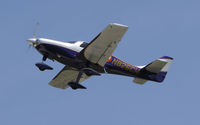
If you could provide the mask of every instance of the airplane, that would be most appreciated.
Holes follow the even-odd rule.
[[[133,83],[134,82],[139,84],[143,84],[148,81],[163,82],[167,74],[169,68],[174,58],[168,56],[164,56],[154,61],[147,65],[141,66],[137,66],[129,64],[121,60],[112,54],[128,28],[128,26],[115,23],[110,24],[101,32],[89,43],[84,41],[73,41],[65,42],[59,41],[43,38],[36,38],[35,33],[33,38],[30,38],[26,40],[30,45],[34,47],[37,51],[43,55],[42,62],[34,64],[42,71],[47,70],[52,70],[54,69],[43,62],[47,59],[54,60],[65,65],[65,67],[50,81],[49,85],[57,88],[64,89],[70,87],[74,90],[79,89],[85,89],[87,88],[80,83],[89,78],[93,76],[99,76],[102,74],[113,74],[134,77]]]

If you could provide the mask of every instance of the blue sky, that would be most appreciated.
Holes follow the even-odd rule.
[[[92,124],[99,125],[105,124],[116,125],[131,125],[135,124],[140,125],[156,125],[160,124],[165,125],[173,124],[188,125],[195,125],[200,124],[200,109],[199,90],[200,86],[199,77],[199,69],[200,60],[199,56],[200,26],[200,1],[196,0],[119,0],[115,1],[103,0],[55,0],[36,0],[32,1],[22,0],[14,1],[9,0],[5,1],[1,1],[0,8],[1,23],[0,24],[1,44],[0,55],[1,59],[0,100],[0,125],[7,125],[15,124],[26,125],[46,125],[65,124],[74,125],[81,124],[88,125]],[[33,36],[36,22],[40,23],[39,30],[37,36],[63,41],[79,40],[90,41],[102,30],[110,23],[121,23],[129,26],[128,30],[114,53],[114,55],[131,64],[140,65],[144,65],[164,55],[174,57],[174,61],[164,82],[160,84],[153,82],[148,82],[143,86],[132,83],[133,78],[113,75],[103,75],[100,77],[93,77],[82,83],[89,89],[74,91],[70,89],[64,90],[57,89],[48,85],[48,82],[62,69],[63,65],[56,62],[47,61],[46,63],[52,66],[55,70],[51,71],[41,72],[33,65],[37,62],[40,62],[42,57],[37,51],[32,48],[28,49],[28,45],[25,40]]]

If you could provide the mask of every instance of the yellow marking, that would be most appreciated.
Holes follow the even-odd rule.
[[[116,65],[115,64],[116,59],[114,58],[112,62],[112,64]]]
[[[122,62],[119,60],[117,65],[120,67],[121,67]]]
[[[130,65],[131,64],[127,64],[126,68],[129,72],[131,67]]]
[[[118,64],[118,60],[116,58],[115,63],[116,67]]]
[[[121,68],[125,68],[126,70],[126,66],[127,64],[123,62],[121,66]]]
[[[127,71],[137,73],[139,72],[139,68],[137,68],[137,67],[126,63],[118,59],[114,58],[113,57],[112,64],[121,68]]]

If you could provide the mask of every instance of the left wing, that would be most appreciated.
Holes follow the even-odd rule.
[[[69,87],[68,84],[70,82],[75,82],[77,77],[79,73],[79,71],[73,68],[65,66],[52,80],[49,84],[50,85],[57,88],[65,89]],[[88,78],[90,77],[88,76],[84,73],[83,73],[81,78],[80,81],[81,82],[87,79]]]
[[[112,54],[115,49],[116,49],[117,45],[118,44],[125,33],[127,31],[128,27],[124,25],[113,23],[115,24],[110,24],[95,38],[80,52],[80,57],[84,57],[87,60],[95,64],[97,64],[103,67],[108,59]]]

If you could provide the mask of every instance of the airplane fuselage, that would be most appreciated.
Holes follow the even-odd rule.
[[[122,75],[129,76],[133,77],[139,74],[140,68],[136,66],[132,65],[129,64],[121,60],[114,56],[110,56],[110,58],[109,58],[104,66],[104,67],[99,66],[94,64],[90,64],[89,62],[84,62],[84,61],[77,58],[79,54],[84,48],[88,43],[83,41],[65,42],[64,42],[53,40],[42,38],[41,38],[37,40],[38,44],[35,47],[41,54],[52,60],[55,60],[65,65],[73,67],[77,69],[86,68],[91,68],[95,70],[100,73],[106,73]]]
[[[105,73],[114,74],[127,76],[149,80],[158,82],[162,82],[166,76],[167,72],[160,71],[159,73],[156,73],[148,71],[145,67],[146,66],[135,66],[127,63],[112,55],[108,59],[103,67],[97,64],[95,64],[83,58],[79,58],[79,56],[84,48],[88,46],[89,43],[82,41],[78,41],[64,42],[53,40],[42,38],[31,38],[33,39],[28,39],[29,44],[33,45],[43,56],[43,59],[45,56],[45,59],[48,58],[52,60],[55,60],[67,66],[75,68],[77,71],[81,71],[83,69],[87,69],[85,68],[91,69],[95,72],[92,73],[96,74],[101,73]],[[162,57],[161,60],[167,58],[167,60],[172,60],[172,58],[170,57]],[[47,65],[44,67],[52,68]],[[164,71],[168,71],[164,68],[163,69]],[[166,69],[168,69],[168,65]],[[141,83],[141,81],[138,82]],[[157,71],[156,67],[155,68]]]

